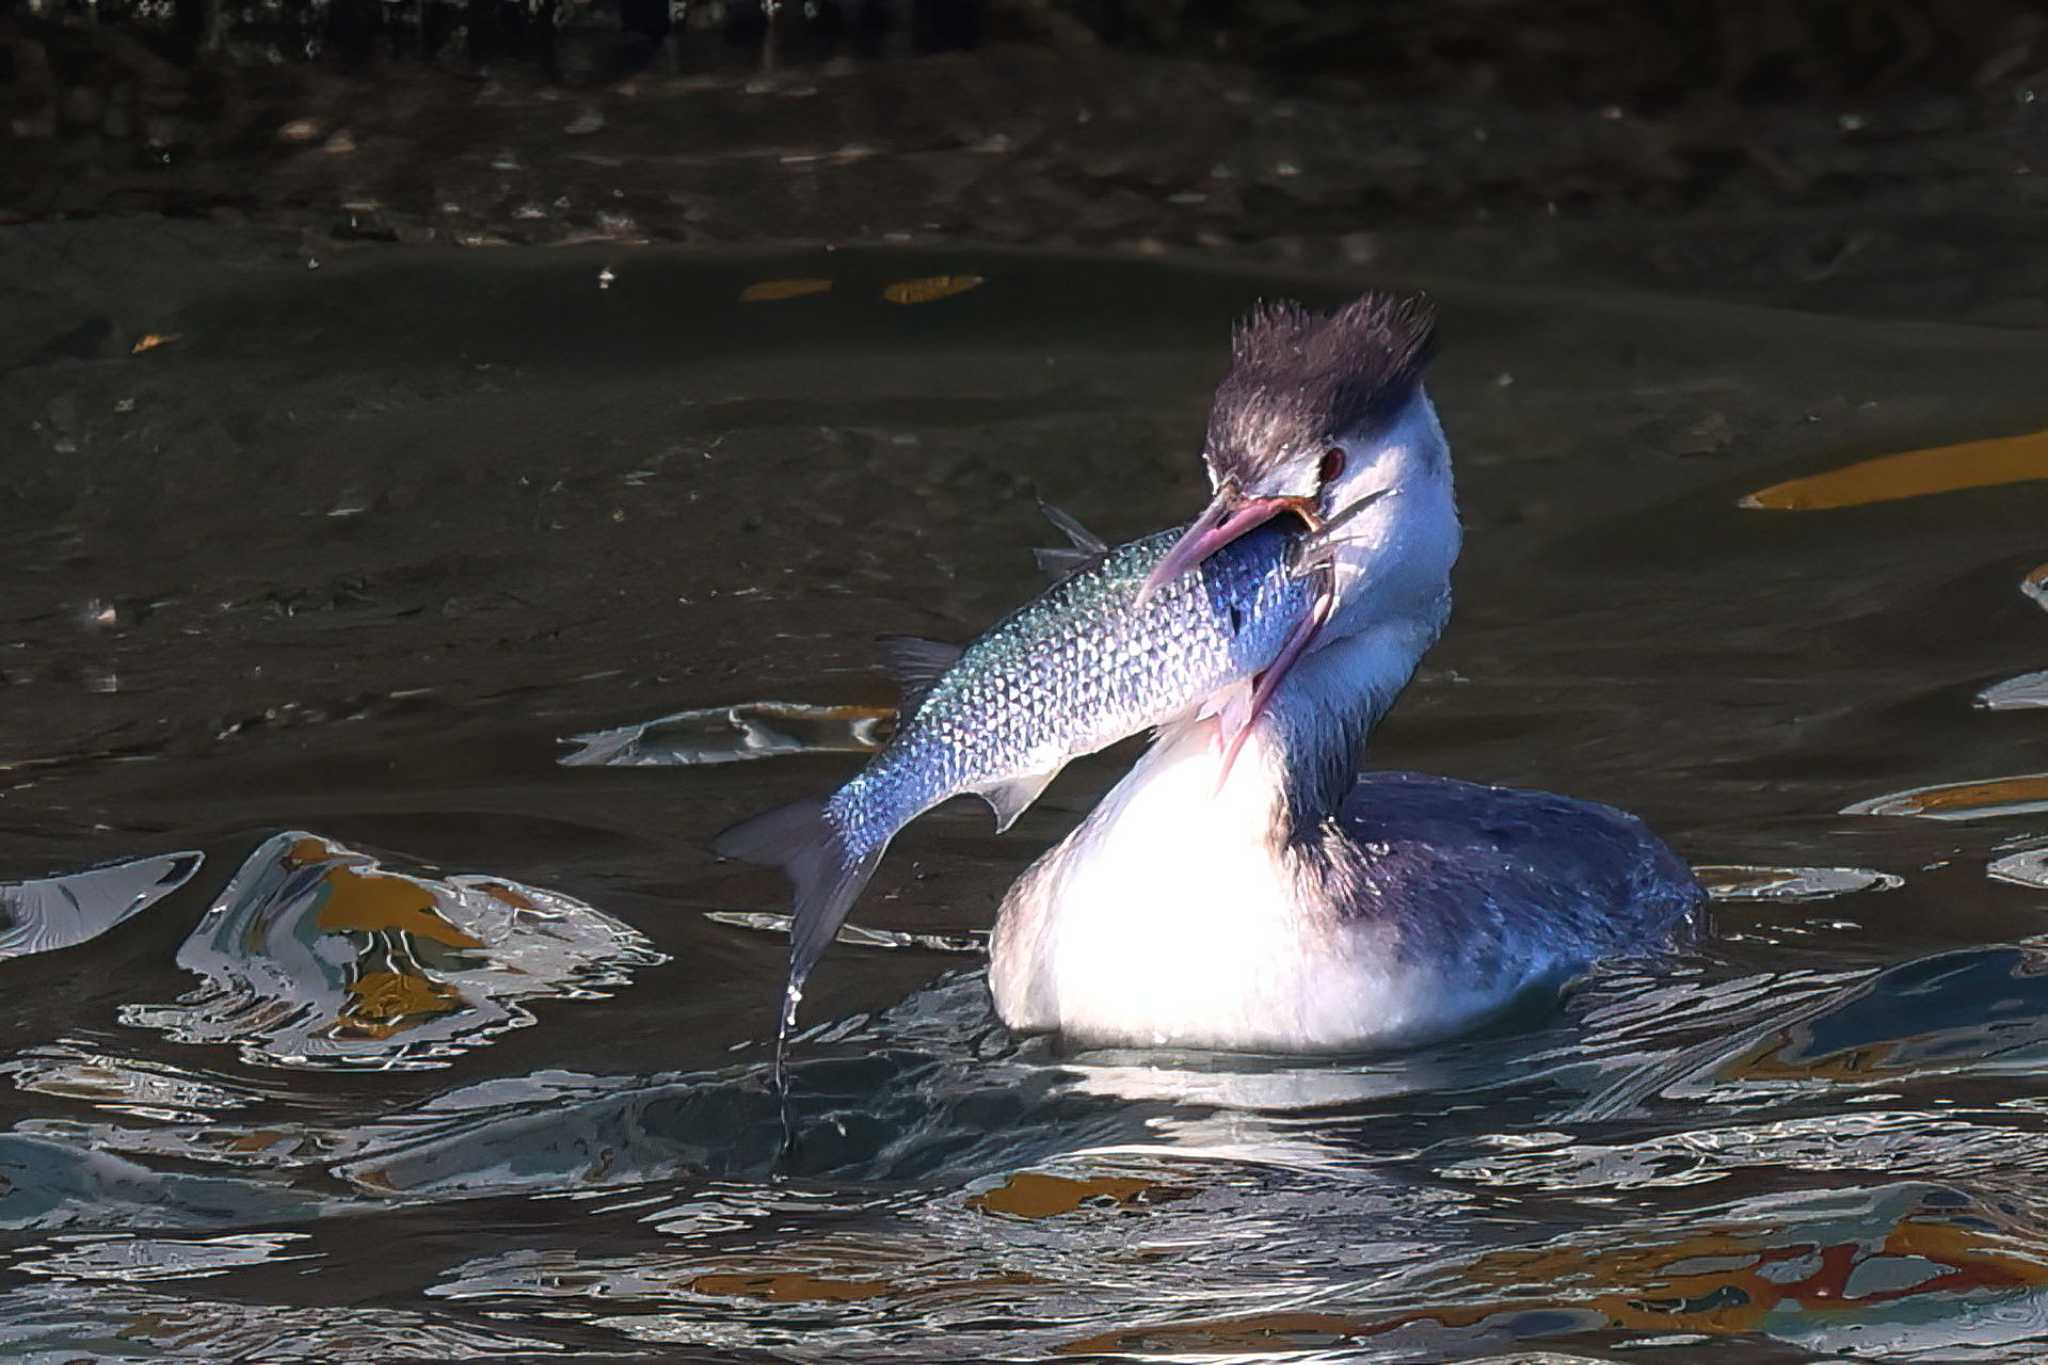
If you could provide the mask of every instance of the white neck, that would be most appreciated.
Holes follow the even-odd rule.
[[[1326,497],[1332,515],[1362,502],[1364,511],[1344,522],[1332,567],[1336,605],[1314,644],[1283,681],[1260,727],[1268,744],[1283,751],[1272,779],[1276,798],[1288,807],[1285,825],[1288,837],[1312,828],[1334,809],[1355,782],[1358,750],[1407,683],[1420,660],[1440,634],[1450,612],[1450,574],[1462,544],[1447,445],[1429,396],[1420,387],[1394,419],[1365,439],[1346,439],[1346,472]]]

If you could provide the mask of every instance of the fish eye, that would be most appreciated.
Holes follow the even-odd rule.
[[[1318,470],[1318,483],[1326,486],[1341,475],[1346,465],[1346,453],[1342,448],[1333,446],[1324,452]]]

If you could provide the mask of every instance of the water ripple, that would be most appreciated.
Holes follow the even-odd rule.
[[[64,1040],[27,1049],[0,1064],[0,1075],[6,1075],[22,1091],[90,1104],[105,1110],[168,1123],[206,1123],[214,1114],[246,1106],[257,1098],[252,1091],[164,1062],[126,1058],[79,1042]]]
[[[433,878],[386,869],[375,859],[320,836],[292,831],[269,839],[250,856],[178,951],[178,963],[205,982],[169,1004],[130,1004],[119,1012],[123,1024],[159,1030],[180,1043],[233,1044],[247,1063],[266,1066],[413,1069],[446,1065],[449,1058],[535,1019],[524,1003],[538,998],[594,999],[628,983],[633,970],[665,960],[639,932],[573,897],[479,874]]]
[[[269,1304],[195,1300],[113,1284],[96,1285],[88,1307],[67,1283],[33,1285],[0,1294],[0,1348],[29,1360],[128,1359],[128,1348],[174,1358],[218,1360],[293,1359],[398,1360],[502,1359],[511,1353],[557,1353],[561,1348],[546,1338],[478,1325],[441,1322],[422,1314],[387,1308],[291,1308]],[[101,1355],[112,1342],[120,1343],[121,1357]]]
[[[1967,950],[1920,958],[1867,976],[1789,1010],[1780,1009],[1626,1074],[1574,1111],[1579,1120],[1616,1119],[1653,1100],[1746,1103],[1779,1099],[1785,1089],[1888,1085],[1934,1075],[2038,1070],[2048,1059],[2048,949],[2013,946]]]

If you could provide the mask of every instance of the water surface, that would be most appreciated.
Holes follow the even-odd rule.
[[[105,224],[14,256],[47,334],[13,339],[0,386],[15,483],[0,525],[0,1239],[0,1348],[19,1354],[280,1358],[1177,1356],[1406,1359],[1535,1350],[1690,1359],[1741,1341],[1760,1359],[1838,1352],[2024,1360],[2047,1340],[2048,902],[2040,708],[1979,702],[2042,667],[2048,485],[2022,482],[1807,512],[1742,507],[1747,493],[1879,455],[2038,431],[2048,344],[2026,334],[1432,281],[1446,316],[1436,393],[1455,451],[1468,537],[1454,624],[1375,743],[1375,761],[1604,799],[1648,817],[1718,890],[1711,937],[1682,960],[1584,981],[1557,1007],[1427,1050],[1344,1062],[1067,1052],[994,1023],[977,952],[1001,890],[1115,778],[1128,749],[1077,764],[1006,837],[965,801],[906,833],[807,995],[787,1150],[766,1071],[783,954],[778,880],[703,851],[729,820],[841,781],[888,722],[874,635],[967,637],[1033,590],[1041,495],[1117,540],[1184,518],[1204,497],[1195,450],[1232,315],[1294,281],[1173,265],[959,251],[758,257],[393,251],[309,262],[261,237],[193,233],[185,263],[138,283]]]

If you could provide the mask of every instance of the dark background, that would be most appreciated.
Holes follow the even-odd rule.
[[[143,212],[256,224],[298,234],[309,252],[372,241],[559,244],[607,240],[745,246],[971,241],[1239,258],[1296,269],[1491,272],[1548,284],[1641,287],[1818,309],[2034,326],[2043,321],[2039,88],[2048,74],[2048,20],[2036,5],[1893,0],[1631,4],[1466,0],[1345,5],[1215,0],[875,0],[781,4],[541,3],[38,4],[0,3],[0,72],[7,103],[0,222]]]

